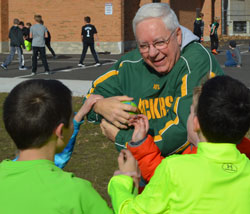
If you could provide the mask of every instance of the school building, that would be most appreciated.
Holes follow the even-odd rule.
[[[80,54],[82,49],[81,34],[81,28],[84,23],[83,20],[85,16],[91,16],[91,23],[95,25],[97,29],[100,45],[99,47],[95,46],[98,52],[110,52],[114,54],[122,53],[135,47],[135,41],[132,29],[132,20],[138,8],[147,3],[156,2],[161,2],[168,3],[177,15],[181,24],[193,31],[193,23],[198,13],[204,12],[205,31],[204,29],[205,39],[209,39],[208,25],[211,24],[216,16],[221,17],[221,23],[218,33],[235,33],[229,26],[229,30],[225,30],[231,22],[234,30],[234,17],[229,10],[224,10],[237,2],[248,2],[243,0],[45,0],[41,1],[33,0],[0,0],[0,52],[7,52],[9,48],[8,32],[13,23],[13,19],[17,18],[25,23],[28,22],[35,24],[34,19],[34,14],[41,14],[44,21],[44,24],[50,32],[52,37],[52,46],[56,53],[61,54],[65,53],[70,54]],[[237,19],[240,29],[249,26],[249,20],[244,24],[241,19]],[[249,33],[248,29],[245,33]]]

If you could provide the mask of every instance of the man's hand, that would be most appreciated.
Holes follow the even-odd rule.
[[[94,111],[99,114],[103,116],[106,120],[110,121],[113,124],[118,128],[125,129],[127,128],[128,121],[131,117],[131,115],[127,112],[137,112],[137,108],[133,106],[126,104],[120,102],[123,101],[129,101],[133,100],[133,98],[126,96],[114,96],[116,97],[105,98],[97,101],[95,105],[94,106]]]
[[[132,142],[136,142],[141,140],[145,138],[149,129],[149,123],[147,117],[144,115],[140,114],[135,116],[129,120],[129,126],[134,126],[134,131],[132,137]]]
[[[102,119],[100,126],[103,134],[109,139],[114,142],[115,142],[115,140],[116,136],[119,131],[119,129],[115,126],[104,119]]]

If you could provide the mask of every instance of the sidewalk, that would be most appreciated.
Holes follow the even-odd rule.
[[[86,95],[91,86],[92,81],[82,80],[63,80],[57,79],[60,81],[64,84],[72,91],[72,95],[75,96],[80,96],[78,97],[84,96]],[[18,84],[23,81],[27,80],[27,79],[9,78],[0,78],[0,92],[9,92]]]

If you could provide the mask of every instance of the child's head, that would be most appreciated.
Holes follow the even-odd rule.
[[[235,40],[231,40],[229,43],[229,47],[234,48],[236,48],[236,41]]]
[[[249,129],[250,127],[250,90],[242,83],[237,80],[232,78],[228,76],[218,76],[209,80],[203,85],[201,93],[199,97],[197,108],[197,115],[199,123],[200,128],[203,135],[209,142],[220,143],[239,143]]]
[[[41,148],[52,135],[58,125],[62,123],[67,128],[70,126],[72,113],[72,101],[71,92],[67,87],[57,80],[50,80],[34,79],[25,81],[17,85],[9,94],[4,102],[3,115],[4,123],[7,131],[15,143],[18,149],[23,150],[31,148]]]
[[[34,19],[36,22],[41,24],[42,18],[42,16],[40,15],[34,15]]]
[[[14,25],[18,25],[19,23],[19,19],[15,18],[13,21]]]
[[[18,25],[20,29],[23,29],[24,25],[24,22],[22,21],[20,21]]]
[[[29,22],[27,22],[26,25],[27,27],[31,27],[33,25]]]
[[[84,17],[84,21],[87,23],[90,23],[91,22],[91,18],[89,16],[85,16],[87,17]]]

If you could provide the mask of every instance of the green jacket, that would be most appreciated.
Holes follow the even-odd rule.
[[[126,95],[133,98],[140,111],[148,117],[150,126],[149,134],[154,135],[154,140],[164,156],[174,153],[181,152],[188,144],[187,142],[186,123],[189,113],[192,100],[193,89],[201,83],[202,78],[209,74],[210,76],[219,75],[223,75],[223,72],[213,55],[199,43],[195,42],[191,42],[182,49],[180,58],[170,72],[166,75],[162,76],[146,64],[139,53],[138,48],[125,55],[107,72],[94,81],[92,87],[86,97],[88,97],[91,93],[100,94],[105,97]],[[125,148],[126,142],[131,140],[133,129],[120,130],[116,137],[115,143],[118,150]],[[92,122],[100,122],[101,117],[92,110],[88,115],[88,120]]]
[[[153,176],[142,193],[135,197],[132,193],[133,181],[131,177],[124,175],[120,175],[112,177],[108,186],[108,192],[111,197],[114,210],[116,214],[202,214],[250,214],[250,161],[245,155],[240,153],[234,144],[224,143],[207,143],[203,142],[198,144],[198,149],[197,154],[179,155],[173,155],[164,159],[157,168]]]
[[[112,214],[113,212],[102,198],[92,186],[89,181],[75,177],[72,173],[65,172],[56,166],[52,161],[46,160],[18,161],[4,160],[0,165],[0,213],[3,214],[67,214],[71,213],[74,214],[95,214],[99,213],[106,214]]]

